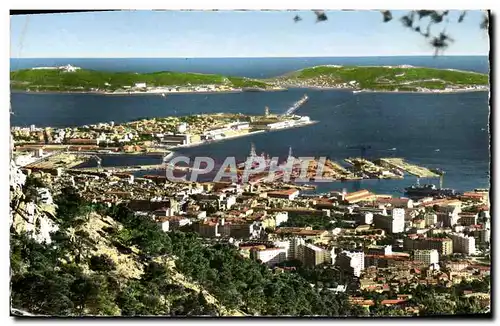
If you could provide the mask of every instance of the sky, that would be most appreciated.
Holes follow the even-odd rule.
[[[152,57],[172,58],[219,57],[307,57],[433,55],[433,49],[425,38],[403,27],[399,19],[406,11],[393,11],[393,21],[383,24],[381,12],[375,11],[327,11],[328,21],[316,23],[314,12],[260,11],[118,11],[114,12],[97,12],[11,16],[11,58],[80,58],[95,57],[99,58]],[[488,55],[489,43],[487,32],[479,28],[483,14],[478,11],[470,11],[461,24],[455,23],[460,13],[452,11],[446,30],[455,40],[446,51],[445,55]],[[294,23],[293,18],[298,13],[304,20]],[[437,29],[433,29],[433,33],[439,33],[445,25]]]

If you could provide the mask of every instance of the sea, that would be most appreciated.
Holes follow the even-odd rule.
[[[489,92],[468,92],[449,94],[385,93],[353,93],[347,90],[327,90],[294,88],[287,91],[200,94],[170,94],[165,97],[154,95],[43,94],[12,92],[11,97],[11,126],[73,126],[112,121],[118,123],[144,118],[223,112],[251,114],[263,114],[267,105],[272,113],[283,113],[306,93],[310,98],[295,114],[306,115],[319,122],[309,126],[259,134],[178,150],[175,155],[184,155],[189,157],[208,156],[220,163],[228,156],[234,156],[239,160],[245,160],[253,142],[258,153],[264,152],[272,156],[286,157],[291,146],[293,156],[325,156],[338,161],[350,156],[361,156],[359,148],[366,147],[367,158],[401,157],[412,163],[444,170],[443,186],[465,191],[477,188],[490,188]],[[171,71],[210,73],[257,78],[269,78],[302,68],[326,64],[347,65],[408,65],[489,73],[489,57],[481,56],[408,56],[404,57],[262,58],[166,58],[87,59],[75,58],[11,59],[11,71],[39,66],[72,65],[93,70],[148,72]],[[404,196],[404,188],[417,182],[415,177],[408,176],[403,180],[371,180],[319,183],[315,191],[320,193],[344,189],[349,191],[366,189],[379,193]],[[155,164],[161,161],[161,157],[103,156],[103,166],[124,165]],[[421,179],[419,183],[439,183],[439,179]],[[164,170],[142,172],[149,174],[164,174]]]

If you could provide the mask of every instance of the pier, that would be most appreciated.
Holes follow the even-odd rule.
[[[430,169],[412,164],[407,162],[401,158],[382,158],[378,160],[380,165],[382,166],[395,168],[406,172],[417,177],[422,178],[433,178],[440,176],[436,173],[431,171]]]
[[[352,165],[352,169],[355,174],[359,174],[366,179],[370,178],[379,179],[403,179],[403,174],[391,167],[387,165],[383,166],[363,158],[346,158],[344,161],[349,164]]]
[[[303,97],[287,110],[284,114],[284,116],[291,115],[299,108],[308,101],[308,97],[309,96],[305,95]]]

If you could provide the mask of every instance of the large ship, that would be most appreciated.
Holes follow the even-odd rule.
[[[422,186],[416,185],[405,188],[405,194],[412,198],[435,197],[441,197],[452,196],[456,195],[455,190],[448,188],[438,188],[432,184],[428,184]]]

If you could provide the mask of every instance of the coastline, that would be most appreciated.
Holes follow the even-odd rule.
[[[479,92],[489,92],[491,88],[487,87],[486,89],[464,89],[442,90],[432,90],[430,89],[418,91],[410,91],[388,90],[359,89],[343,87],[327,86],[305,86],[291,85],[287,89],[293,88],[300,89],[323,90],[342,90],[350,92],[354,94],[361,93],[397,93],[420,94],[449,94],[456,93]]]
[[[165,97],[178,94],[211,94],[250,93],[273,92],[288,91],[289,89],[332,90],[341,90],[351,92],[355,94],[360,93],[398,93],[433,94],[449,94],[456,93],[479,92],[490,92],[490,87],[483,89],[464,89],[442,90],[434,90],[410,91],[388,90],[356,89],[352,88],[329,86],[307,86],[291,85],[286,87],[274,89],[264,89],[256,91],[247,91],[240,89],[217,91],[184,91],[170,92],[148,91],[122,92],[109,92],[87,91],[37,91],[15,90],[10,90],[11,93],[38,94],[36,95],[53,94],[86,94],[110,96],[127,96],[140,95],[161,96],[165,93]]]
[[[311,122],[298,124],[290,127],[281,128],[277,129],[265,130],[259,130],[239,135],[235,135],[226,137],[219,139],[208,141],[203,141],[191,144],[185,145],[181,145],[173,147],[168,148],[167,150],[174,152],[179,149],[197,147],[224,141],[238,138],[245,137],[268,132],[273,132],[302,127],[312,125],[317,123],[320,121],[309,121]]]
[[[37,91],[15,90],[10,90],[11,93],[38,94],[36,95],[51,94],[90,94],[94,95],[115,96],[124,96],[143,95],[162,96],[164,93],[166,98],[171,95],[182,94],[215,94],[219,93],[223,94],[234,93],[250,93],[271,92],[288,91],[288,88],[278,88],[276,89],[264,89],[256,91],[246,91],[241,89],[237,89],[218,91],[178,91],[174,92],[146,91],[122,92],[111,92],[89,91]]]

